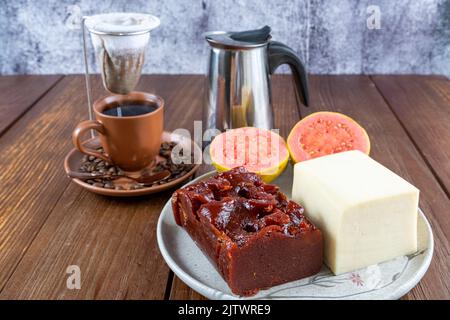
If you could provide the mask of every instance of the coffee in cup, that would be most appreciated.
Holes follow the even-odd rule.
[[[139,171],[150,165],[159,152],[163,130],[163,113],[164,103],[162,98],[152,94],[141,92],[132,92],[126,95],[111,95],[94,102],[93,108],[96,120],[89,120],[79,123],[73,132],[72,136],[74,145],[80,152],[91,155],[118,166],[125,171]],[[104,153],[85,147],[80,139],[82,134],[91,129],[96,130],[99,134]]]

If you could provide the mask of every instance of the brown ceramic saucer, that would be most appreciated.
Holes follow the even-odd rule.
[[[155,185],[133,190],[124,190],[108,189],[91,185],[79,179],[74,178],[72,181],[84,188],[94,193],[109,196],[123,197],[140,196],[160,192],[174,187],[184,182],[194,174],[200,165],[196,163],[193,168],[183,176],[169,182],[159,185]],[[65,172],[74,171],[79,171],[84,154],[74,148],[69,152],[65,158],[64,165]],[[191,140],[175,134],[164,131],[162,138],[162,142],[177,142],[185,145],[190,144],[193,146],[192,151],[197,148],[197,154],[201,156],[202,152],[199,146]],[[101,146],[100,141],[98,137],[95,137],[84,142],[85,146],[91,148],[95,149]]]

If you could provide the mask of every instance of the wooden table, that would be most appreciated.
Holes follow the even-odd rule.
[[[159,252],[156,242],[156,226],[159,213],[173,191],[131,199],[115,199],[92,194],[70,182],[63,172],[63,158],[72,147],[70,136],[76,123],[87,117],[86,97],[83,76],[4,76],[0,79],[0,299],[197,299],[202,297],[182,283],[168,268]],[[423,280],[403,299],[450,299],[450,83],[444,76],[406,76],[310,76],[311,108],[296,108],[291,80],[286,76],[276,76],[273,80],[273,99],[276,126],[286,138],[290,128],[302,117],[317,110],[334,110],[350,115],[366,128],[371,138],[373,157],[421,189],[420,205],[431,222],[435,238],[435,253],[430,267]],[[187,128],[193,131],[193,120],[201,120],[203,89],[203,77],[190,75],[155,75],[143,77],[139,89],[159,94],[166,100],[165,121],[166,129]],[[66,270],[69,265],[78,265],[81,270],[81,290],[69,290],[66,286],[67,275]],[[95,98],[103,92],[98,78],[94,84]],[[210,170],[206,165],[197,174]]]

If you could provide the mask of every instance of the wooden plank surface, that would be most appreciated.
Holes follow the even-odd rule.
[[[81,110],[78,106],[70,110],[66,104],[79,105],[81,86],[70,86],[72,78],[66,78],[60,82],[8,130],[0,138],[0,168],[0,193],[2,201],[0,203],[0,244],[1,248],[0,261],[0,289],[4,287],[11,274],[35,237],[67,185],[68,181],[63,173],[61,165],[62,158],[68,149],[69,143],[67,138],[72,130],[69,124],[80,118]],[[61,96],[63,88],[66,94]]]
[[[63,77],[58,75],[45,76],[45,77],[33,75],[14,75],[10,76],[0,76],[0,136],[38,100]]]
[[[0,298],[18,298],[33,299],[38,298],[75,299],[160,299],[164,298],[169,271],[157,249],[156,240],[156,225],[161,209],[170,196],[173,190],[154,195],[131,199],[115,199],[94,195],[71,183],[54,207],[41,231],[34,241],[2,292]],[[201,119],[201,91],[204,80],[200,77],[178,77],[154,76],[141,79],[141,89],[159,94],[166,99],[165,126],[168,130],[179,128],[190,128],[193,124],[193,119]],[[83,77],[72,77],[61,84],[65,87],[59,89],[59,95],[66,101],[65,108],[51,107],[59,109],[62,114],[72,115],[72,119],[65,122],[71,124],[64,136],[66,147],[60,154],[58,165],[61,168],[63,157],[71,147],[70,132],[78,120],[86,115],[84,108],[80,114],[72,112],[79,102],[84,100],[84,95],[73,95],[73,91],[83,92]],[[65,269],[70,265],[79,265],[82,275],[81,290],[67,290]],[[172,116],[178,114],[184,116]]]
[[[448,195],[450,194],[450,87],[450,81],[444,77],[437,77],[410,75],[403,76],[373,76],[372,78],[377,87],[416,145],[427,162],[432,168],[435,174]]]
[[[115,199],[93,195],[70,183],[63,173],[62,162],[65,155],[71,148],[70,136],[75,124],[86,116],[84,81],[82,76],[67,76],[42,97],[28,98],[32,107],[25,114],[9,124],[0,140],[0,182],[0,292],[0,299],[22,298],[71,299],[198,299],[202,297],[183,283],[169,271],[158,251],[156,243],[156,224],[159,213],[172,192],[132,199]],[[440,108],[450,95],[448,84],[433,82],[434,76],[425,81],[433,88],[422,93],[436,92],[432,96],[424,98],[420,95],[413,101],[422,99],[435,105],[428,110],[419,103],[414,106],[427,111],[420,124],[415,124],[410,115],[397,111],[391,103],[403,108],[410,98],[397,98],[390,87],[390,82],[382,77],[373,77],[379,88],[367,76],[311,76],[312,108],[297,110],[289,77],[280,76],[273,79],[273,100],[276,124],[284,138],[300,116],[319,110],[335,110],[352,116],[366,128],[371,138],[373,157],[407,179],[421,189],[421,206],[432,224],[435,237],[435,253],[432,264],[424,279],[403,299],[450,298],[450,219],[448,194],[444,191],[447,171],[439,172],[437,165],[445,155],[445,150],[431,161],[432,151],[446,141],[425,147],[435,133],[445,129],[450,120],[448,114]],[[166,129],[186,128],[193,130],[193,120],[201,120],[203,80],[202,76],[144,76],[139,89],[157,93],[166,99]],[[82,269],[82,290],[67,290],[66,285],[66,267],[77,264]],[[405,83],[394,81],[393,86],[409,94]],[[95,98],[100,96],[100,81],[95,81]],[[417,131],[425,131],[426,140],[419,140]],[[203,166],[197,175],[209,171],[211,167]],[[433,123],[439,117],[437,127],[430,129],[428,122]],[[0,113],[0,124],[8,114]],[[10,105],[22,104],[20,99]],[[422,110],[416,116],[423,117]]]

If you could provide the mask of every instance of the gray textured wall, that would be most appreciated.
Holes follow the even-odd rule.
[[[133,11],[153,13],[161,18],[162,25],[153,33],[145,69],[146,73],[204,73],[208,48],[201,35],[205,30],[230,30],[254,28],[266,24],[272,25],[274,39],[284,42],[296,50],[306,63],[310,73],[430,73],[450,75],[450,0],[257,0],[131,0],[103,1],[75,0],[52,1],[0,0],[0,74],[29,73],[83,73],[83,67],[80,30],[75,27],[80,15],[117,11]],[[381,29],[369,29],[366,24],[367,8],[371,4],[378,5],[381,11]],[[91,65],[94,60],[91,50]]]

